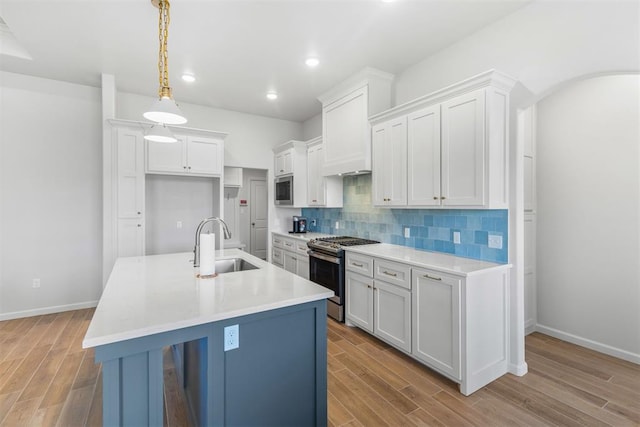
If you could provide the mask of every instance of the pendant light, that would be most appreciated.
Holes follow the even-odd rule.
[[[149,130],[145,134],[143,138],[150,141],[166,143],[172,143],[177,142],[177,139],[171,132],[164,123],[158,123],[151,126]]]
[[[187,119],[183,116],[172,96],[172,91],[169,85],[169,78],[167,46],[168,34],[170,19],[170,7],[169,0],[151,0],[152,4],[159,8],[159,58],[158,62],[159,82],[159,98],[148,111],[143,114],[145,118],[158,124],[151,127],[145,136],[145,139],[152,140],[162,140],[162,142],[173,142],[177,141],[172,135],[166,124],[171,124],[173,125],[186,123]],[[168,141],[169,136],[174,141]]]

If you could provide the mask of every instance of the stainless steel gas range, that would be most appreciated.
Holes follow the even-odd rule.
[[[309,256],[310,280],[334,291],[335,295],[327,300],[327,311],[329,316],[341,322],[344,322],[345,282],[345,264],[344,247],[349,246],[372,244],[381,243],[377,241],[355,237],[343,236],[321,238],[315,239],[308,242]]]

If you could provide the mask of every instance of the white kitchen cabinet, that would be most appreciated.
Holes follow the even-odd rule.
[[[372,177],[373,205],[378,206],[402,206],[407,204],[407,121],[405,116],[374,126],[372,130],[372,152],[373,160]]]
[[[341,176],[322,176],[322,170],[324,159],[324,145],[320,136],[307,142],[307,164],[308,206],[313,207],[317,206],[322,207],[343,207],[343,181]]]
[[[272,233],[272,263],[281,267],[290,272],[307,279],[309,278],[309,261],[307,251],[307,239],[303,240],[299,238],[291,238],[282,236],[276,233]]]
[[[389,108],[391,104],[391,83],[393,76],[375,69],[367,68],[318,98],[323,106],[322,118],[323,126],[323,138],[325,145],[322,175],[327,176],[371,170],[371,129],[368,121],[368,117]]]
[[[211,176],[222,176],[223,168],[224,145],[221,139],[196,136],[175,135],[179,142],[173,143],[166,143],[151,141],[147,141],[147,173],[188,175]]]
[[[373,279],[351,271],[345,271],[345,311],[346,323],[356,325],[372,334],[374,329],[373,304]]]
[[[115,241],[115,257],[136,256],[144,255],[145,246],[144,231],[145,184],[144,165],[144,146],[142,130],[133,128],[119,128],[116,130],[115,151],[117,184],[116,195],[116,209],[117,215]]]
[[[224,166],[224,186],[225,188],[229,187],[234,188],[241,188],[243,184],[243,169],[239,167],[228,167]]]
[[[434,105],[407,115],[407,158],[408,168],[407,183],[408,189],[407,204],[411,206],[439,206],[441,202],[441,192],[440,119],[440,105]]]
[[[407,178],[404,184],[407,194],[405,203],[389,203],[383,188],[395,185],[388,171],[391,158],[382,155],[377,158],[375,153],[376,135],[374,131],[374,189],[373,200],[377,206],[444,207],[496,209],[508,209],[508,152],[509,92],[515,83],[514,79],[492,70],[397,107],[371,118],[373,129],[378,131],[394,121],[405,117],[407,121]]]
[[[457,380],[461,380],[460,328],[461,324],[460,313],[460,293],[461,279],[447,276],[429,270],[413,269],[413,340],[414,344],[413,355],[433,367]]]
[[[293,153],[294,149],[290,148],[275,155],[275,166],[274,173],[275,177],[294,173],[293,172]]]
[[[346,248],[346,323],[362,328],[458,383],[462,394],[469,395],[509,371],[508,359],[509,339],[509,271],[511,266],[479,262],[471,266],[466,259],[448,255],[430,253],[388,244]]]
[[[441,155],[441,174],[442,204],[450,206],[484,206],[485,148],[485,90],[478,90],[471,93],[460,96],[442,104]]]
[[[346,258],[345,287],[346,300],[345,305],[345,315],[347,323],[358,326],[373,334],[383,340],[409,353],[411,352],[411,270],[409,266],[380,259],[363,256],[357,254],[347,253]]]
[[[411,334],[412,327],[411,322],[411,302],[412,300],[411,291],[376,279],[374,282],[374,329],[373,334],[407,352],[411,352],[412,339]]]

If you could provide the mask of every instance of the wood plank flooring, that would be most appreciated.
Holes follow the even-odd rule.
[[[526,358],[530,372],[522,377],[506,375],[467,398],[458,392],[457,385],[382,342],[361,331],[328,319],[328,426],[617,426],[640,426],[640,366],[614,358],[537,333],[526,337]],[[80,347],[94,309],[88,309],[0,322],[0,426],[100,426],[102,413],[102,382],[100,365],[94,365],[94,352]],[[165,427],[188,426],[188,417],[183,393],[178,385],[171,355],[168,349],[165,353]]]

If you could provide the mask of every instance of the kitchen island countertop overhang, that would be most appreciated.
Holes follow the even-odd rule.
[[[238,249],[216,251],[216,259],[241,258],[259,267],[253,270],[220,274],[214,278],[197,278],[197,269],[193,267],[193,252],[171,254],[121,258],[117,259],[83,342],[83,348],[94,347],[179,329],[324,299],[333,296],[332,291],[286,271]]]

